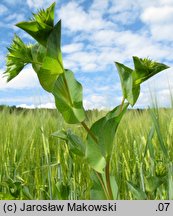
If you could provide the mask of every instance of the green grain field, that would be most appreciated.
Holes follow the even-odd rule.
[[[70,128],[73,132],[85,139],[86,133],[83,128],[79,125],[74,126],[66,124],[60,114],[55,110],[46,110],[42,109],[30,110],[11,109],[7,107],[3,107],[0,112],[0,199],[76,199],[82,200],[90,199],[90,191],[92,184],[90,176],[92,171],[84,159],[75,155],[70,153],[66,144],[62,141],[52,136],[52,133],[62,128],[66,129]],[[152,111],[146,110],[129,110],[125,115],[118,129],[118,132],[115,138],[115,142],[111,162],[111,173],[116,179],[116,185],[114,185],[117,195],[117,199],[125,200],[144,199],[173,199],[173,109],[152,109]],[[87,112],[87,123],[89,126],[96,120],[103,116],[106,111],[93,110]]]

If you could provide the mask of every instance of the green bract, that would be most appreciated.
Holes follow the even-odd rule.
[[[40,10],[37,14],[33,14],[33,18],[29,21],[21,22],[16,25],[18,27],[22,29],[32,36],[37,41],[44,46],[46,46],[48,37],[52,30],[54,26],[54,13],[55,3],[53,3],[48,9],[44,10]]]
[[[168,68],[170,67],[164,64],[153,61],[147,58],[141,59],[143,58],[139,58],[135,56],[134,55],[133,60],[135,69],[134,71],[135,85],[136,85],[140,84],[156,74]]]
[[[7,57],[6,64],[7,68],[4,74],[8,77],[7,80],[8,81],[9,81],[16,77],[20,72],[27,64],[32,62],[32,55],[31,53],[32,47],[30,44],[29,46],[25,45],[21,39],[16,35],[15,36],[11,45],[8,49],[9,53],[8,52]]]
[[[28,45],[30,46],[25,45],[19,37],[15,36],[13,43],[9,49],[10,53],[7,56],[7,69],[5,73],[8,74],[8,81],[14,78],[23,68],[26,64],[31,63],[34,69],[38,76],[40,83],[45,90],[51,93],[53,88],[56,80],[59,74],[63,73],[64,70],[63,65],[61,49],[61,20],[54,26],[54,14],[55,2],[46,10],[40,10],[37,14],[33,14],[31,21],[18,23],[17,26],[24,30],[32,36],[38,43],[35,45]]]

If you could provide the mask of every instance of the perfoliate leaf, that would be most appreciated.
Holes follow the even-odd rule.
[[[156,74],[168,68],[170,67],[164,64],[153,61],[147,58],[141,59],[143,58],[139,58],[135,56],[133,58],[135,70],[134,72],[135,74],[135,84],[139,84],[145,81]]]
[[[53,84],[50,84],[49,79],[49,77],[46,77],[46,79],[49,83],[49,90],[51,91],[58,76],[60,74],[64,72],[62,57],[61,48],[60,49],[61,43],[61,21],[59,21],[53,29],[50,35],[49,36],[47,43],[47,51],[39,74],[41,76],[49,71],[50,79],[52,83]]]
[[[64,140],[67,144],[69,148],[70,152],[71,153],[72,153],[81,157],[84,157],[85,155],[85,145],[81,139],[81,138],[71,132],[71,130],[63,131],[65,130],[62,130],[55,132],[51,135],[57,137],[60,139]]]
[[[47,40],[53,28],[54,24],[54,13],[55,3],[53,3],[50,7],[45,10],[39,10],[37,14],[33,14],[33,18],[29,21],[23,22],[18,23],[16,26],[17,26],[25,31],[29,34],[36,40],[41,44],[44,46],[46,46]]]
[[[37,74],[39,81],[41,85],[46,91],[51,92],[52,92],[53,87],[56,80],[58,76],[58,69],[56,72],[56,68],[53,72],[52,70],[52,66],[48,69],[43,69],[42,67],[44,63],[45,58],[47,54],[47,51],[45,47],[41,45],[37,44],[32,48],[32,53],[33,61],[32,66],[35,71]]]
[[[67,132],[64,130],[60,130],[58,131],[57,131],[51,134],[52,136],[56,137],[65,141],[67,141]]]
[[[70,131],[67,131],[67,134],[68,144],[70,148],[71,152],[81,157],[84,157],[85,155],[85,145],[81,139],[81,138],[74,134]]]
[[[7,77],[7,81],[9,81],[16,77],[21,71],[24,67],[27,64],[32,62],[32,56],[31,51],[32,47],[30,44],[29,46],[25,45],[21,39],[16,35],[15,34],[13,41],[11,45],[8,49],[9,53],[7,55],[6,64],[7,68],[5,72],[4,73]]]
[[[151,115],[155,129],[158,139],[160,147],[163,153],[166,158],[168,157],[168,149],[165,144],[162,133],[161,134],[160,124],[158,120],[158,117],[156,113],[151,109],[149,109],[149,111]]]
[[[150,176],[150,177],[145,178],[145,188],[146,192],[152,193],[161,185],[166,181],[167,181],[167,178],[154,176]]]
[[[37,43],[37,44],[34,45],[31,50],[32,58],[33,59],[32,66],[36,73],[38,73],[40,70],[42,66],[44,59],[46,55],[46,48],[43,46]]]
[[[96,143],[95,144],[94,140],[90,139],[91,140],[87,141],[86,150],[86,157],[89,165],[95,170],[100,173],[103,173],[104,171],[104,169],[106,165],[106,161],[102,153],[101,152],[100,146]]]
[[[22,189],[23,197],[24,195],[25,199],[33,200],[34,198],[31,194],[28,187],[27,186],[23,186]]]
[[[114,201],[115,200],[119,199],[118,198],[118,195],[119,191],[118,186],[116,181],[115,176],[113,176],[109,174],[110,176],[110,180],[111,188]],[[104,172],[102,175],[101,173],[104,183],[104,185],[107,185],[106,181],[106,177]]]
[[[132,183],[133,182],[127,181],[127,183],[129,190],[132,194],[134,197],[134,199],[139,200],[145,200],[147,197],[146,193]]]
[[[43,69],[42,67],[44,63],[44,62],[47,52],[46,48],[44,46],[37,44],[33,47],[32,52],[33,62],[32,66],[35,71],[37,74],[39,81],[41,85],[46,91],[51,92],[52,92],[53,87],[56,80],[58,76],[58,70],[56,71],[52,71],[52,66],[48,69]]]
[[[169,192],[168,198],[169,200],[173,200],[173,163],[171,162],[169,162],[168,171],[168,194]]]
[[[167,65],[160,63],[152,61],[146,58],[142,59],[134,56],[133,58],[134,64],[134,70],[131,69],[122,64],[115,62],[118,72],[120,77],[123,94],[123,97],[128,100],[131,105],[133,106],[136,102],[139,96],[140,92],[140,84],[156,74],[170,67],[167,66]]]
[[[58,198],[58,200],[68,200],[69,198],[70,190],[70,186],[68,184],[64,184],[62,181],[58,181],[56,184],[56,194]]]
[[[52,92],[55,98],[56,107],[63,116],[66,122],[72,124],[78,123],[84,121],[85,117],[85,113],[82,102],[82,87],[80,83],[75,79],[73,73],[69,70],[65,70],[63,74],[60,74],[57,80],[56,81]]]
[[[113,199],[115,200],[119,199],[118,198],[119,189],[116,181],[115,176],[110,176],[110,181],[113,195]]]
[[[116,131],[120,122],[122,117],[126,111],[127,107],[128,107],[128,103],[125,103],[122,108],[121,105],[118,106],[111,111],[106,114],[106,116],[95,122],[92,126],[90,130],[97,138],[98,142],[99,145],[102,153],[106,159],[109,158],[112,152],[113,144],[114,139]],[[88,135],[88,140],[89,142],[92,138],[89,133]]]
[[[48,38],[46,49],[44,46],[40,45],[36,45],[32,50],[32,55],[34,60],[33,67],[37,74],[39,79],[40,83],[45,90],[49,92],[52,92],[55,83],[59,75],[60,74],[64,72],[62,59],[62,55],[60,47],[61,41],[61,21],[59,21],[53,29]]]
[[[134,84],[133,71],[131,68],[129,68],[122,64],[117,62],[115,62],[120,78],[121,82],[122,89],[123,93],[123,97],[128,100],[129,103],[133,106],[136,102],[139,96],[140,90],[140,86]]]
[[[145,157],[147,153],[147,150],[149,150],[150,156],[154,161],[155,159],[155,152],[154,147],[152,141],[154,135],[155,129],[155,128],[156,127],[152,126],[147,137],[146,148],[145,146],[144,157]]]
[[[105,191],[104,191],[96,173],[92,172],[91,175],[92,182],[92,186],[90,192],[90,199],[93,200],[104,200],[108,199],[108,198],[105,193]]]
[[[38,76],[40,83],[45,90],[49,92],[52,92],[52,90],[59,74],[63,73],[63,69],[62,56],[60,48],[61,30],[61,22],[58,22],[57,24],[52,31],[49,38],[48,39],[47,48],[39,44],[31,45],[29,46],[24,44],[22,40],[17,36],[14,37],[12,45],[8,48],[9,52],[7,56],[7,68],[4,74],[8,77],[7,81],[9,81],[18,75],[22,69],[23,69],[26,64],[31,63],[34,69]]]
[[[105,173],[100,174],[101,179],[103,180],[103,184],[101,184],[101,183],[96,172],[92,172],[91,175],[92,182],[92,186],[90,192],[90,199],[93,200],[104,200],[109,199],[107,189],[106,178]],[[113,199],[116,200],[118,199],[118,186],[117,184],[114,176],[110,176],[110,181],[113,195]],[[105,189],[103,189],[103,185],[104,185]]]
[[[47,45],[47,56],[45,56],[50,58],[48,59],[54,59],[54,61],[56,61],[57,66],[55,64],[55,68],[56,67],[60,67],[62,71],[63,69],[62,55],[61,50],[61,19],[54,27],[51,33],[48,38]],[[46,68],[46,63],[45,66]]]
[[[86,157],[91,167],[97,171],[102,173],[104,168],[105,168],[106,162],[110,157],[111,156],[114,140],[114,139],[117,129],[122,117],[124,114],[128,106],[127,102],[123,107],[119,106],[113,109],[112,111],[108,112],[106,116],[100,119],[93,124],[87,136]],[[97,140],[97,143],[90,134],[90,133],[94,134]]]

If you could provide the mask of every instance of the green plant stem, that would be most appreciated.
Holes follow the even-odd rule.
[[[44,132],[44,130],[42,126],[41,129],[43,144],[44,150],[46,161],[48,168],[48,176],[49,192],[51,194],[49,194],[51,201],[52,199],[52,185],[51,178],[52,174],[51,174],[50,159],[50,155],[49,157],[50,153],[49,150],[49,146],[48,142],[45,137]]]
[[[81,123],[81,124],[88,133],[92,138],[97,145],[98,143],[98,141],[96,137],[88,127],[84,121],[82,122]],[[107,198],[108,200],[109,196],[109,195],[104,184],[102,177],[100,173],[96,172],[96,174],[99,180],[102,187]],[[70,93],[66,79],[65,75],[63,74],[65,73],[62,74],[65,85],[66,86],[67,92],[69,99],[71,105],[73,106],[73,104],[71,98]]]
[[[37,64],[42,66],[42,63],[41,62],[33,61],[28,62],[32,64]],[[27,62],[27,64],[28,64],[28,63]]]
[[[122,111],[125,100],[125,98],[123,96],[120,108],[120,114]]]
[[[103,178],[102,178],[101,174],[95,171],[95,172],[97,176],[104,191],[105,195],[107,199],[108,201],[109,199],[109,194],[104,184]]]
[[[88,127],[84,121],[80,123],[82,124],[82,125],[87,132],[92,138],[96,144],[98,144],[98,140],[94,134],[93,132],[92,134],[92,132]]]
[[[109,199],[109,194],[104,184],[103,178],[102,177],[100,173],[96,171],[95,172],[99,180],[103,190],[107,199]],[[85,122],[81,122],[81,123],[84,128],[92,138],[97,145],[98,143],[98,141],[96,137],[88,127]]]
[[[108,159],[106,165],[105,172],[106,180],[107,188],[109,195],[109,199],[112,200],[113,200],[113,196],[112,191],[110,180],[110,171],[109,173],[110,169],[110,159]]]
[[[63,80],[65,84],[67,91],[68,96],[70,103],[71,106],[73,106],[73,104],[70,93],[67,82],[64,72],[62,74]]]

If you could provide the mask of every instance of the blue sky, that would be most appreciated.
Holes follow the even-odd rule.
[[[170,106],[170,89],[173,89],[173,36],[172,32],[173,26],[173,0],[138,0],[134,1],[124,0],[61,0],[56,0],[56,21],[62,18],[62,49],[65,67],[74,71],[76,78],[83,84],[84,104],[85,108],[110,108],[119,104],[121,100],[121,86],[117,71],[114,64],[114,60],[120,62],[132,67],[132,56],[145,57],[168,64],[171,68],[159,74],[142,85],[141,92],[136,107],[148,107],[151,103],[151,91],[157,99],[160,106]],[[32,17],[32,12],[36,12],[39,8],[45,8],[50,5],[54,1],[40,0],[1,0],[0,5],[0,27],[1,27],[0,40],[0,104],[13,105],[27,107],[53,107],[54,101],[53,97],[41,89],[36,75],[31,66],[27,66],[15,79],[8,83],[2,78],[2,74],[5,70],[5,58],[7,51],[6,47],[10,46],[12,40],[15,33],[21,37],[26,43],[35,43],[25,32],[15,27],[16,23],[27,20]]]

